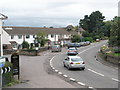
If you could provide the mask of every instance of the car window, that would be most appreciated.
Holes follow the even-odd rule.
[[[80,58],[71,58],[71,61],[84,61]]]
[[[77,50],[74,48],[69,48],[69,50]]]

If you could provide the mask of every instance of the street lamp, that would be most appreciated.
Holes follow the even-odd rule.
[[[3,32],[2,29],[3,31],[2,26],[3,22],[1,21],[7,19],[8,17],[0,13],[0,55],[2,58],[3,54],[3,49],[2,38],[2,34]],[[3,67],[0,67],[0,89],[2,89],[2,75],[1,71],[2,69],[1,68]],[[0,60],[0,64],[2,63],[2,60]],[[2,65],[0,65],[0,66],[1,66]]]
[[[3,34],[2,29],[3,31],[2,26],[3,22],[1,21],[7,19],[8,17],[0,13],[0,56],[3,56],[3,50],[2,37],[2,32]]]

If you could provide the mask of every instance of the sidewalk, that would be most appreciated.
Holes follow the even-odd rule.
[[[21,81],[23,81],[24,83],[20,83],[12,86],[10,87],[7,88],[76,88],[76,87],[65,81],[59,78],[58,76],[54,75],[56,73],[52,71],[51,70],[49,66],[49,59],[52,58],[53,54],[47,54],[51,52],[50,51],[46,51],[44,52],[45,54],[41,56],[20,56],[20,61],[21,65],[19,66],[21,66],[20,71],[21,69]],[[26,82],[24,82],[24,81],[28,81]]]

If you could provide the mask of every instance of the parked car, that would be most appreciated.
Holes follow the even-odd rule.
[[[51,51],[54,52],[61,52],[62,50],[61,46],[59,45],[54,45],[51,47]]]
[[[82,46],[85,46],[86,44],[86,42],[80,42],[81,47]]]
[[[68,57],[64,59],[63,62],[64,67],[67,67],[68,69],[69,70],[73,68],[79,68],[83,70],[85,69],[85,63],[81,57],[77,56],[66,56]]]
[[[76,47],[72,47],[67,50],[67,55],[77,55],[78,53]]]
[[[68,45],[68,49],[71,47],[76,47],[75,44],[76,43],[69,43]]]
[[[81,46],[80,43],[75,43],[75,47],[80,47]]]
[[[90,41],[86,41],[86,44],[89,45],[90,45]]]

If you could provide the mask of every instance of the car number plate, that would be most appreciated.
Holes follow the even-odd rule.
[[[79,64],[81,63],[77,63],[75,64]]]

